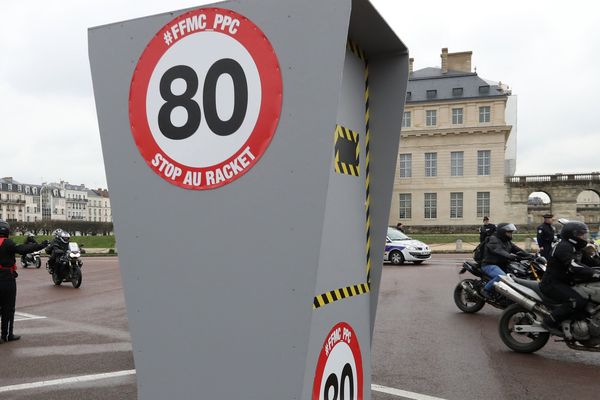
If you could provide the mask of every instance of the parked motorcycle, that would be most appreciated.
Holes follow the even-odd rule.
[[[56,259],[54,267],[51,267],[47,261],[46,265],[46,269],[52,276],[53,283],[58,286],[65,282],[71,282],[74,288],[80,288],[82,281],[82,274],[81,270],[83,263],[81,259],[82,249],[74,242],[70,242],[68,251],[61,255]]]
[[[21,264],[23,268],[27,268],[30,264],[34,266],[39,269],[41,266],[41,251],[37,251],[32,253],[27,254],[22,257],[21,258]]]
[[[499,333],[502,340],[508,347],[517,352],[524,353],[532,353],[542,348],[548,341],[551,335],[559,336],[567,346],[576,350],[585,351],[600,352],[600,282],[579,284],[573,287],[577,291],[585,298],[589,299],[586,309],[587,317],[580,316],[562,322],[560,330],[548,330],[542,324],[543,317],[549,315],[553,308],[558,306],[554,301],[540,292],[539,282],[524,280],[511,276],[503,276],[499,282],[495,283],[494,288],[499,293],[515,302],[504,311],[499,323]]]
[[[480,264],[474,261],[468,260],[463,263],[462,269],[458,272],[461,275],[468,271],[478,279],[467,278],[460,281],[454,290],[454,302],[460,310],[466,313],[475,313],[482,309],[486,303],[503,310],[514,302],[496,293],[491,298],[487,298],[482,295],[483,288],[490,279],[483,271]],[[509,263],[507,272],[519,277],[526,279],[540,281],[545,270],[547,261],[544,257],[538,255],[532,259],[524,259]]]

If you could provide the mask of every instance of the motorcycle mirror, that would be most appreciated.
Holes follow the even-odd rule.
[[[568,223],[569,222],[571,222],[568,219],[564,218],[560,218],[557,220],[560,224],[564,225]]]

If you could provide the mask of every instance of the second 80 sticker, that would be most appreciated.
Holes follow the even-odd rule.
[[[138,149],[148,165],[159,176],[173,184],[190,189],[211,189],[230,183],[248,171],[266,150],[276,130],[281,110],[282,92],[281,73],[276,55],[269,41],[256,25],[246,18],[230,10],[207,8],[187,12],[165,25],[148,44],[136,66],[130,89],[130,120],[132,132]]]
[[[312,400],[363,400],[363,381],[362,358],[358,339],[352,327],[344,322],[340,322],[331,329],[324,342],[318,359],[313,386]]]

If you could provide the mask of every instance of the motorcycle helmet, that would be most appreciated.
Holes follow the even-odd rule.
[[[0,220],[0,237],[3,237],[8,238],[8,237],[10,233],[10,226],[6,221],[2,220]]]
[[[501,223],[497,225],[496,232],[497,236],[502,239],[507,239],[511,240],[513,232],[517,231],[517,229],[515,225],[511,223]]]
[[[28,237],[34,237],[35,235],[31,232],[27,232],[26,235]]]
[[[66,232],[61,230],[61,231],[59,234],[58,239],[63,243],[68,243],[70,239],[70,234]]]
[[[589,239],[589,231],[588,227],[585,223],[577,221],[570,221],[564,225],[561,231],[561,239],[566,240],[573,244],[577,250],[581,250],[587,246]]]

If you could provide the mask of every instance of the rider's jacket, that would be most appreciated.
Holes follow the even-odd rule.
[[[53,239],[45,250],[46,253],[50,255],[52,261],[54,261],[58,256],[67,252],[69,247],[67,243],[65,243],[58,239]]]
[[[488,238],[489,239],[484,250],[484,256],[482,261],[482,265],[496,265],[503,269],[510,263],[511,254],[519,254],[526,256],[526,252],[517,246],[507,237],[502,238],[498,236],[497,232]]]
[[[579,282],[586,282],[595,280],[600,276],[599,272],[584,263],[580,253],[570,241],[562,239],[555,247],[551,257],[548,261],[547,268],[542,280],[542,286],[554,282],[561,282],[565,284],[572,285]]]

